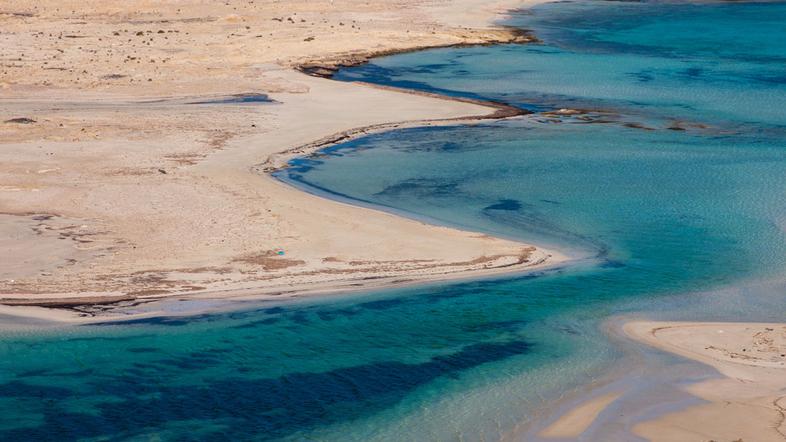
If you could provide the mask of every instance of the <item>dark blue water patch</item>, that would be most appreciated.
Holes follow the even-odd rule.
[[[361,303],[357,307],[361,309],[378,310],[382,310],[400,306],[406,301],[401,298],[391,298],[389,299],[385,299]]]
[[[457,196],[462,193],[459,187],[460,183],[456,181],[454,182],[446,182],[443,180],[424,178],[415,178],[388,186],[381,191],[374,194],[376,196],[388,197],[415,196],[431,197],[452,196]]]
[[[6,398],[10,397],[19,398],[27,397],[32,398],[37,398],[49,401],[68,398],[72,393],[70,389],[48,385],[38,385],[15,380],[0,384],[0,398]],[[23,438],[18,439],[2,439],[5,440],[26,440]]]
[[[633,78],[634,78],[639,82],[643,83],[647,83],[651,82],[655,80],[655,72],[651,69],[646,69],[638,71],[629,73],[628,75]]]
[[[47,375],[53,372],[53,370],[47,369],[32,369],[34,370],[29,370],[21,372],[20,372],[16,375],[19,377],[35,377]]]
[[[508,320],[506,321],[493,321],[482,323],[467,324],[462,328],[467,332],[476,333],[492,331],[497,332],[513,332],[521,329],[529,322],[525,320]]]
[[[217,347],[212,347],[202,350],[189,353],[195,356],[213,356],[225,354],[230,354],[234,352],[234,348],[226,347],[227,348]]]
[[[531,343],[521,340],[467,345],[455,353],[433,357],[423,363],[405,363],[396,361],[378,362],[317,373],[292,373],[276,378],[258,379],[236,378],[212,380],[200,385],[153,384],[137,377],[120,375],[101,380],[98,391],[111,390],[120,400],[98,404],[94,414],[72,412],[59,402],[74,394],[69,388],[43,387],[14,381],[0,384],[0,396],[47,399],[48,403],[43,408],[43,421],[40,425],[0,431],[1,440],[51,440],[54,434],[60,442],[87,438],[130,437],[159,429],[169,424],[197,420],[206,421],[217,420],[232,422],[228,426],[205,437],[215,440],[245,440],[251,433],[269,441],[312,427],[364,416],[400,401],[411,390],[441,377],[456,377],[460,372],[480,365],[526,354],[531,351]]]
[[[86,325],[86,327],[91,326],[116,326],[120,325],[127,326],[143,326],[156,325],[176,327],[185,326],[194,321],[198,321],[201,319],[206,319],[211,317],[211,315],[198,315],[186,318],[174,316],[158,316],[126,320],[108,321]]]
[[[275,324],[281,321],[281,318],[277,317],[267,318],[259,320],[247,322],[236,326],[232,326],[231,328],[236,329],[254,329],[261,326],[266,326]]]
[[[626,266],[625,263],[617,260],[605,260],[599,265],[603,268],[612,268],[617,269],[622,268]]]
[[[278,103],[264,94],[254,93],[250,93],[248,94],[238,94],[223,98],[191,102],[186,104],[245,104],[268,103]]]
[[[664,84],[676,80],[687,86],[692,84],[703,85],[713,84],[722,85],[726,84],[750,87],[754,87],[760,84],[765,85],[782,84],[784,76],[783,72],[761,71],[751,73],[730,71],[724,70],[714,66],[708,67],[691,66],[680,69],[646,69],[628,73],[628,77],[636,79],[640,83],[654,83]]]
[[[73,377],[77,378],[81,377],[90,376],[96,373],[97,369],[89,368],[78,370],[73,370],[59,371],[56,375],[63,377]]]
[[[405,69],[391,70],[376,64],[369,63],[348,69],[342,69],[333,76],[333,80],[344,81],[362,81],[410,90],[414,90],[452,97],[484,101],[494,101],[516,107],[529,112],[539,112],[549,109],[536,103],[529,103],[525,100],[507,101],[504,93],[494,94],[480,94],[468,91],[441,88],[425,82],[400,79],[403,73],[413,74],[430,73],[418,67],[409,67]],[[466,75],[467,71],[463,69],[458,69],[452,72],[456,75]],[[460,55],[453,55],[457,59]]]
[[[683,75],[691,78],[695,78],[700,77],[707,72],[707,70],[701,67],[692,66],[694,67],[685,68],[682,72]]]
[[[148,376],[150,373],[150,371],[143,368],[137,367],[128,367],[123,370],[126,375],[130,375],[139,377],[140,376]]]
[[[135,353],[155,353],[160,351],[160,349],[152,347],[134,347],[126,349],[128,352]]]
[[[212,367],[216,367],[221,365],[224,363],[222,355],[215,355],[199,352],[201,353],[193,353],[177,357],[159,360],[157,364],[176,368],[182,372],[189,371],[200,371]]]
[[[786,73],[781,71],[773,72],[768,72],[765,71],[748,74],[750,75],[745,76],[745,79],[761,83],[771,84],[778,85],[786,84]]]
[[[360,310],[352,309],[335,309],[337,310],[323,311],[318,311],[317,314],[320,320],[325,321],[332,321],[338,318],[345,317],[350,317],[355,316],[361,313]]]
[[[492,210],[515,211],[519,210],[523,207],[521,201],[514,199],[501,199],[496,203],[485,207],[483,210]]]

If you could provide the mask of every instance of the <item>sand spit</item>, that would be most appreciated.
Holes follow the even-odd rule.
[[[704,404],[667,414],[650,421],[639,423],[633,429],[638,436],[654,441],[783,441],[786,436],[786,324],[741,323],[659,322],[631,322],[624,325],[624,331],[631,337],[652,346],[710,365],[719,371],[725,377],[687,385],[684,390],[708,402]]]
[[[307,154],[327,144],[367,132],[414,125],[453,124],[515,115],[517,110],[498,105],[327,80],[296,72],[306,64],[361,62],[377,54],[429,47],[528,41],[531,37],[517,30],[490,25],[505,9],[520,6],[520,2],[446,1],[255,1],[184,1],[146,2],[45,0],[34,3],[11,0],[0,7],[0,104],[0,245],[4,257],[0,272],[0,302],[8,305],[64,307],[95,313],[84,305],[141,301],[176,296],[294,296],[418,281],[475,276],[524,270],[557,263],[564,257],[528,245],[424,223],[327,200],[292,189],[262,173],[281,166],[293,156]],[[269,98],[242,101],[239,96]]]
[[[574,439],[578,437],[587,430],[602,412],[612,403],[622,395],[618,392],[611,392],[589,400],[579,405],[566,413],[553,423],[540,432],[538,436],[548,439]]]

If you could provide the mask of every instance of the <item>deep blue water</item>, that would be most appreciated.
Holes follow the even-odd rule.
[[[786,312],[783,277],[786,174],[786,6],[781,3],[714,3],[696,4],[589,2],[546,5],[512,18],[514,24],[534,29],[545,43],[428,51],[391,57],[341,72],[338,79],[369,81],[503,101],[537,111],[529,117],[467,126],[410,129],[369,136],[333,148],[319,157],[299,161],[279,177],[305,189],[451,225],[557,247],[583,259],[568,267],[533,275],[385,291],[377,293],[266,306],[244,311],[39,331],[2,331],[0,354],[0,440],[494,440],[562,394],[599,377],[622,358],[621,352],[600,330],[608,317],[624,314],[672,318],[781,320]],[[577,115],[547,113],[564,107],[587,111]]]

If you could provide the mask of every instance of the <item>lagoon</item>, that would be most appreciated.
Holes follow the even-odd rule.
[[[626,350],[603,332],[609,318],[624,316],[678,319],[782,320],[785,312],[784,289],[786,191],[786,27],[786,5],[779,3],[729,3],[675,4],[664,2],[559,2],[513,16],[510,24],[533,29],[544,42],[538,45],[445,49],[393,56],[338,73],[339,81],[358,80],[507,102],[536,112],[526,117],[467,126],[409,129],[373,135],[328,149],[318,157],[298,160],[278,177],[306,190],[445,224],[555,247],[575,257],[571,265],[535,274],[268,305],[239,311],[33,331],[0,331],[0,440],[127,440],[494,440],[535,418],[544,407],[626,363]]]

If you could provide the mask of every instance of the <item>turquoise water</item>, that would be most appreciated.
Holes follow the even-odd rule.
[[[0,440],[494,440],[564,393],[600,376],[619,361],[623,353],[601,333],[601,324],[612,315],[633,314],[653,317],[782,320],[786,311],[784,278],[786,201],[786,5],[781,3],[677,4],[611,2],[550,4],[513,18],[514,24],[535,29],[545,44],[427,51],[386,58],[339,73],[342,80],[356,79],[505,101],[539,112],[525,118],[460,127],[411,129],[366,137],[334,148],[317,158],[299,161],[279,177],[305,189],[453,225],[555,247],[581,258],[570,266],[538,274],[455,284],[443,284],[327,299],[264,305],[242,311],[48,330],[0,331]],[[582,108],[588,113],[570,116],[542,113],[559,108]]]

